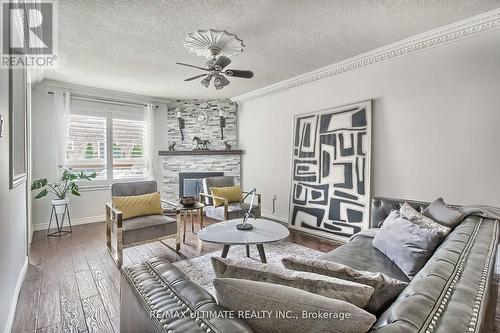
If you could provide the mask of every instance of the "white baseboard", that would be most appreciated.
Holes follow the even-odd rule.
[[[24,264],[17,281],[13,296],[11,302],[10,308],[6,322],[2,332],[6,333],[10,333],[12,330],[14,322],[16,308],[22,285],[24,281],[26,274],[28,266],[28,257],[26,257]]]
[[[262,217],[280,222],[283,224],[288,225],[288,218],[275,214],[269,211],[262,211],[261,213]]]
[[[71,222],[72,226],[80,225],[85,224],[92,223],[101,222],[105,221],[105,215],[99,215],[101,216],[85,217],[87,218],[72,219]],[[46,222],[44,223],[38,223],[33,225],[33,230],[36,231],[45,230],[48,228],[49,224],[50,223]],[[55,225],[55,220],[52,221],[52,226],[50,227],[54,228],[56,224]],[[67,226],[67,221],[65,221],[65,226]]]

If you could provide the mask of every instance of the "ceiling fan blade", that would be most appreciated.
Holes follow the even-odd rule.
[[[193,65],[182,63],[177,62],[176,64],[186,66],[195,68],[200,69],[205,71],[209,71],[208,69],[201,67]]]
[[[228,57],[221,55],[220,55],[217,60],[214,66],[219,66],[223,69],[224,68],[231,63],[231,61]]]
[[[229,76],[249,79],[253,77],[254,75],[255,74],[251,71],[247,70],[238,70],[228,69],[223,73]]]
[[[188,78],[183,81],[189,81],[197,79],[208,75],[208,73],[204,73],[206,74],[202,74]]]

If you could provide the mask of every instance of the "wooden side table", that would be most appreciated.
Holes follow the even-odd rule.
[[[206,204],[200,203],[199,202],[192,206],[185,206],[181,204],[179,204],[175,207],[176,215],[176,219],[179,226],[182,222],[183,232],[183,243],[185,243],[186,233],[185,219],[184,218],[184,222],[181,217],[181,213],[184,212],[189,212],[191,219],[191,224],[193,234],[194,232],[194,226],[193,211],[197,211],[199,215],[199,217],[200,231],[203,227],[203,210]]]

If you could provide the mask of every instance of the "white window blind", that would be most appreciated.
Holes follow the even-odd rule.
[[[140,179],[147,178],[146,134],[146,124],[144,118],[144,111],[141,107],[121,106],[92,101],[72,100],[71,113],[69,117],[68,138],[66,153],[66,164],[74,169],[97,173],[95,184],[108,185],[116,181],[123,181],[129,179]]]
[[[75,115],[69,115],[68,140],[66,152],[66,164],[77,171],[94,172],[98,173],[96,179],[106,179],[106,156],[105,152],[107,132],[106,131],[106,117],[98,117]]]
[[[145,153],[146,127],[144,121],[140,121],[121,119],[113,119],[113,173],[114,179],[122,179],[142,177],[147,177],[147,161]]]

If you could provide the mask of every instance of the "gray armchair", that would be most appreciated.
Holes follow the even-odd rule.
[[[163,215],[152,215],[135,217],[123,220],[122,216],[122,212],[113,207],[111,203],[106,203],[106,228],[107,246],[110,253],[119,268],[123,265],[123,248],[160,240],[165,238],[176,237],[176,251],[180,251],[180,231],[176,219]],[[112,196],[129,196],[140,195],[157,192],[157,185],[156,181],[142,181],[140,182],[116,183],[111,186],[111,192]],[[114,249],[111,242],[112,238],[116,239],[116,249]]]
[[[203,193],[200,193],[200,202],[205,203],[206,207],[205,208],[206,216],[219,221],[241,218],[244,216],[245,212],[239,205],[239,203],[228,203],[227,199],[213,196],[210,190],[211,187],[227,187],[235,185],[234,177],[230,176],[221,176],[219,177],[208,177],[203,180]],[[252,209],[252,214],[256,217],[261,217],[261,194],[256,194],[257,198],[257,202]],[[213,204],[213,198],[224,200],[224,205],[216,207]],[[242,204],[243,208],[247,207],[247,204]]]

